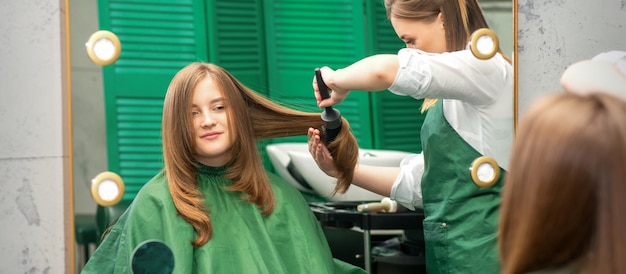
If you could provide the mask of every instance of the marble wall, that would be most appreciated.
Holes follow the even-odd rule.
[[[108,169],[107,158],[105,117],[104,108],[104,93],[102,67],[91,62],[87,55],[85,45],[91,34],[99,30],[97,0],[70,1],[71,63],[72,85],[72,103],[73,113],[72,118],[73,140],[73,163],[75,214],[95,214],[97,206],[90,194],[90,182],[97,174]]]
[[[518,0],[518,80],[519,113],[521,118],[527,106],[541,94],[561,91],[559,80],[562,73],[572,63],[585,59],[589,59],[599,53],[614,50],[626,51],[626,0],[603,0],[599,1],[569,0],[538,1],[528,0]]]

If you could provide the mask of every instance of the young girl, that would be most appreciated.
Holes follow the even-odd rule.
[[[143,187],[127,210],[112,228],[83,269],[83,273],[131,273],[131,255],[141,243],[150,240],[162,241],[171,249],[174,256],[174,273],[320,273],[364,273],[361,269],[334,259],[318,222],[300,193],[287,182],[263,169],[256,145],[258,139],[305,134],[310,125],[322,126],[320,114],[295,111],[278,105],[248,89],[221,67],[205,63],[192,63],[177,73],[172,80],[164,101],[162,126],[163,152],[165,168]],[[356,148],[356,140],[349,133],[349,127],[344,119],[346,130],[338,138],[344,149]]]

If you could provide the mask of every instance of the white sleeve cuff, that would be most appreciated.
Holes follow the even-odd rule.
[[[604,52],[597,55],[592,58],[592,60],[603,60],[608,61],[614,63],[621,72],[622,74],[626,75],[626,51],[611,51],[607,52]]]
[[[432,77],[432,73],[429,65],[423,56],[428,54],[416,49],[405,49],[400,50],[398,53],[399,69],[393,83],[388,89],[392,93],[403,96],[410,96],[417,99],[424,99],[424,92],[430,84]]]
[[[422,208],[423,206],[421,183],[422,175],[424,171],[424,160],[422,154],[412,154],[405,157],[400,164],[400,173],[396,179],[391,189],[390,198],[396,201],[405,207],[411,210],[415,210],[415,208]]]

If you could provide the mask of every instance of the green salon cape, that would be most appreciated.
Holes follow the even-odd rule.
[[[497,241],[496,237],[500,197],[505,170],[500,168],[501,175],[497,183],[488,188],[480,188],[472,181],[469,169],[473,161],[482,155],[465,142],[462,138],[449,124],[444,117],[442,100],[438,100],[437,104],[428,110],[421,132],[425,163],[425,169],[422,180],[423,201],[425,218],[423,222],[427,274],[444,273],[470,273],[493,274],[500,273],[500,265],[497,250]]]
[[[241,193],[224,190],[232,182],[221,176],[226,169],[203,166],[198,173],[198,182],[211,215],[213,234],[209,242],[199,247],[192,246],[190,242],[197,237],[193,227],[178,215],[169,192],[165,173],[161,172],[146,184],[137,195],[134,201],[120,218],[86,264],[82,273],[131,273],[131,257],[135,249],[146,240],[160,240],[170,247],[174,255],[174,273],[186,274],[191,273],[286,273],[290,274],[303,273],[366,273],[361,269],[333,258],[330,249],[320,225],[301,194],[284,180],[273,174],[268,174],[275,196],[275,209],[269,216],[262,215],[256,205],[241,199]]]

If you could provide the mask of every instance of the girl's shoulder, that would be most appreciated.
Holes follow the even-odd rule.
[[[167,200],[171,200],[171,196],[168,185],[164,170],[162,170],[157,174],[145,184],[139,190],[135,197],[135,200],[158,200],[162,201]]]

